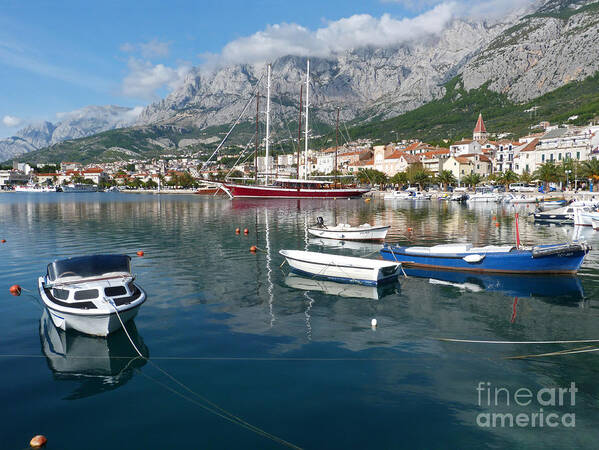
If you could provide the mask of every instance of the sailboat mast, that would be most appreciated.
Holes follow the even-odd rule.
[[[308,58],[307,63],[306,86],[306,93],[305,116],[305,139],[304,162],[304,179],[308,179],[308,169],[309,165],[308,160],[308,141],[309,119],[309,73],[310,63]]]
[[[299,172],[300,164],[300,158],[301,136],[302,114],[302,101],[303,85],[300,85],[300,96],[299,111],[298,138],[297,161],[297,178],[299,181],[300,175],[300,170]]]
[[[269,161],[269,144],[270,122],[270,98],[271,76],[271,66],[272,65],[268,64],[267,69],[267,94],[266,117],[266,159],[266,185],[270,184],[269,183],[270,164]]]
[[[256,99],[256,126],[255,145],[254,160],[255,180],[257,183],[258,171],[257,160],[257,156],[259,144],[259,92],[257,92]]]
[[[335,169],[334,167],[335,173],[335,186],[337,186],[338,181],[337,176],[338,178],[337,172],[338,174],[338,148],[339,144],[338,140],[339,132],[339,117],[340,109],[338,106],[337,110],[336,131],[336,138],[335,159]]]

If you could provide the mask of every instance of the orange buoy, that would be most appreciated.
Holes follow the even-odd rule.
[[[246,227],[244,230],[244,234],[247,234],[245,235],[249,234],[249,231]]]
[[[14,296],[20,296],[21,292],[21,287],[18,285],[14,285],[9,288],[9,292]]]
[[[257,249],[258,248],[254,245],[253,244],[250,248],[250,252],[255,253]]]
[[[236,228],[235,231],[236,234],[240,234],[240,228]]]
[[[499,222],[496,222],[495,225],[497,227],[501,226],[500,225]]]
[[[496,221],[496,216],[493,216],[492,219],[494,221]]]
[[[140,250],[141,251],[137,251],[137,256],[144,256],[144,252]]]
[[[6,243],[6,240],[4,239],[3,238],[0,242],[2,243]]]
[[[407,230],[408,232],[412,232],[414,230],[410,227],[408,227]]]
[[[370,198],[366,198],[365,201],[366,202],[370,202],[371,199]]]
[[[31,439],[30,443],[30,447],[34,448],[38,448],[43,446],[47,443],[47,439],[45,436],[41,435],[36,435]]]

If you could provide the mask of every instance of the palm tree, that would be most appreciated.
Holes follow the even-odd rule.
[[[542,181],[546,190],[548,183],[552,182],[556,182],[560,180],[562,174],[560,168],[552,161],[548,161],[541,165],[534,173],[535,178]]]
[[[400,186],[405,185],[408,181],[408,176],[406,172],[398,172],[389,179],[389,182]]]
[[[454,175],[451,171],[447,170],[442,170],[439,174],[437,178],[439,182],[443,185],[443,191],[447,190],[447,186],[455,183],[456,179]]]
[[[527,184],[531,184],[533,182],[534,178],[532,174],[527,170],[525,170],[520,176],[520,181]]]
[[[591,178],[595,180],[599,179],[599,159],[590,159],[590,160],[582,162],[581,167],[583,176],[587,178]]]
[[[387,182],[387,176],[382,172],[378,171],[374,169],[360,169],[356,175],[360,183],[367,184],[383,184]]]
[[[410,177],[410,181],[414,184],[418,185],[420,191],[421,189],[422,191],[422,186],[427,184],[430,180],[431,175],[427,170],[423,169],[418,169],[412,173]]]
[[[517,174],[511,170],[506,170],[508,171],[503,172],[498,179],[498,180],[501,184],[505,185],[507,192],[509,189],[509,185],[514,182],[518,181],[519,178]]]
[[[482,177],[480,174],[472,173],[471,174],[464,176],[461,181],[465,184],[469,186],[475,187],[482,181]]]

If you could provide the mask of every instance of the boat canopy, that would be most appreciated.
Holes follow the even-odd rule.
[[[318,189],[325,186],[329,187],[332,183],[331,181],[319,180],[311,180],[284,178],[274,180],[273,185],[282,187],[291,188],[307,188]]]
[[[47,273],[49,281],[53,281],[65,277],[75,277],[86,278],[100,276],[110,273],[130,273],[130,256],[122,254],[107,254],[103,255],[94,255],[58,260],[48,265],[47,269]]]

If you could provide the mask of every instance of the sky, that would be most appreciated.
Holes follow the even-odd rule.
[[[389,46],[427,34],[440,32],[451,19],[465,14],[492,17],[522,4],[522,0],[307,0],[298,1],[276,0],[172,0],[168,1],[90,0],[0,0],[0,138],[9,136],[28,124],[43,120],[57,121],[60,116],[88,105],[119,105],[139,108],[164,97],[181,83],[191,67],[211,68],[225,64],[262,62],[287,54],[323,56],[361,46]]]

